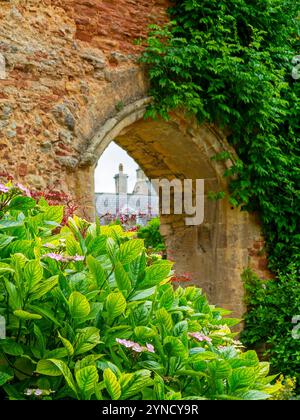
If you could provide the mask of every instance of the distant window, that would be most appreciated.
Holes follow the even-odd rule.
[[[139,208],[141,204],[140,199],[138,199],[136,203],[136,207]]]
[[[107,198],[104,202],[104,206],[107,207],[108,207],[108,200]]]

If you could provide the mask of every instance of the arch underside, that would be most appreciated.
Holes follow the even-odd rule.
[[[207,197],[210,192],[226,191],[226,183],[222,175],[231,162],[217,162],[211,159],[217,153],[227,150],[233,153],[225,138],[215,127],[208,125],[199,126],[195,121],[189,121],[179,114],[174,114],[169,121],[144,120],[144,114],[150,99],[146,98],[129,105],[105,123],[91,140],[76,171],[76,177],[78,200],[84,196],[83,206],[90,209],[90,217],[94,210],[94,192],[93,181],[95,165],[105,149],[113,140],[131,155],[150,179],[164,178],[173,179],[205,179],[205,204],[204,223],[198,226],[186,226],[183,215],[161,215],[161,231],[166,240],[169,257],[175,261],[175,267],[179,275],[187,275],[192,281],[186,285],[195,284],[203,288],[212,303],[234,311],[234,315],[241,316],[244,310],[243,303],[243,288],[240,274],[249,264],[249,250],[260,235],[259,225],[250,214],[232,208],[226,200],[213,201]],[[79,186],[88,187],[88,191],[84,190]]]

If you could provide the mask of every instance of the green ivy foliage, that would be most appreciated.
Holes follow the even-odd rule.
[[[233,167],[224,174],[230,179],[231,203],[246,210],[259,212],[263,226],[269,255],[270,269],[277,274],[281,273],[289,283],[290,266],[296,267],[295,293],[299,292],[300,248],[300,117],[300,80],[292,76],[294,58],[300,52],[299,31],[299,21],[300,3],[293,0],[225,0],[179,0],[170,10],[170,23],[163,27],[153,26],[141,61],[148,65],[151,82],[151,91],[154,101],[148,112],[148,116],[168,118],[170,110],[181,108],[188,114],[195,115],[200,122],[206,121],[214,123],[230,132],[228,139],[237,152]],[[286,352],[293,351],[287,336],[291,331],[291,319],[296,314],[291,311],[286,316],[286,332],[281,336],[275,328],[264,330],[265,315],[260,311],[261,306],[251,305],[251,311],[246,317],[246,329],[260,329],[260,339],[269,341],[284,348]],[[281,288],[279,280],[266,285],[266,296],[274,289],[282,301],[292,292],[290,287]],[[279,358],[275,351],[271,357],[276,364],[279,360],[288,371],[289,358]],[[267,312],[270,304],[266,298],[264,303]],[[278,313],[273,311],[275,324]]]
[[[299,368],[300,362],[300,319],[299,315],[300,301],[300,295],[299,278],[295,267],[290,267],[290,272],[284,275],[279,275],[277,281],[263,281],[248,269],[243,274],[246,292],[246,302],[248,309],[248,313],[246,318],[248,326],[242,333],[241,339],[250,347],[254,347],[258,344],[266,348],[265,356],[271,356],[274,371],[279,368],[282,373],[292,378],[295,377],[299,385],[300,381],[300,372]]]

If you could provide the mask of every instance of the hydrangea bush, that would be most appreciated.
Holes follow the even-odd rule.
[[[24,188],[10,184],[0,186],[0,313],[6,320],[6,338],[0,340],[0,398],[13,400],[32,399],[118,400],[135,399],[154,399],[158,400],[187,399],[267,399],[279,388],[272,384],[274,376],[269,376],[269,363],[259,361],[255,351],[244,351],[230,327],[237,324],[238,320],[225,317],[229,312],[211,305],[198,287],[174,288],[171,281],[173,274],[172,263],[157,256],[148,256],[142,239],[136,239],[135,233],[123,231],[120,226],[101,226],[76,217],[70,218],[66,226],[61,226],[64,213],[62,206],[50,206],[43,198],[37,203]]]

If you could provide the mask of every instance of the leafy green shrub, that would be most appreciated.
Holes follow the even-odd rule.
[[[159,259],[148,266],[143,240],[131,239],[132,235],[123,231],[119,225],[102,227],[97,224],[91,224],[75,216],[67,225],[58,230],[63,214],[62,206],[50,206],[43,200],[36,204],[30,197],[23,197],[16,187],[2,185],[0,200],[3,204],[0,222],[0,314],[6,319],[7,337],[0,340],[0,392],[3,398],[18,399],[159,399],[184,399],[193,398],[224,399],[266,399],[279,388],[270,384],[274,377],[268,377],[269,363],[260,362],[254,351],[243,352],[229,327],[239,320],[221,317],[229,312],[209,305],[201,290],[195,287],[173,289],[170,283],[172,262]]]
[[[277,282],[270,280],[264,281],[260,279],[250,270],[246,270],[243,276],[246,292],[246,303],[248,310],[245,316],[245,321],[246,329],[242,333],[241,338],[244,344],[250,347],[265,343],[267,344],[267,350],[265,354],[270,360],[273,368],[277,371],[280,369],[283,374],[296,378],[298,383],[300,383],[300,374],[299,370],[300,358],[300,335],[297,337],[292,334],[297,325],[292,322],[295,316],[300,315],[300,285],[297,270],[291,267],[289,275],[279,275]]]
[[[228,139],[238,153],[238,160],[231,157],[233,165],[225,174],[231,181],[231,193],[229,200],[234,205],[250,211],[259,211],[267,244],[270,266],[275,274],[282,273],[278,279],[266,284],[266,294],[260,287],[257,291],[264,298],[258,303],[254,292],[246,321],[246,333],[248,344],[265,339],[273,347],[271,359],[275,367],[286,372],[300,371],[299,344],[291,339],[291,317],[299,314],[298,298],[300,287],[299,275],[300,271],[300,174],[299,170],[300,152],[300,82],[292,74],[294,64],[300,50],[299,26],[300,3],[293,0],[255,0],[251,1],[241,0],[174,0],[170,13],[171,24],[161,27],[153,26],[142,61],[148,65],[153,103],[148,112],[148,116],[168,118],[170,111],[178,108],[196,116],[199,122],[214,123],[230,132]],[[288,310],[291,296],[293,309]],[[231,158],[225,153],[224,159]]]
[[[164,240],[160,232],[160,219],[158,218],[154,218],[149,221],[145,227],[141,227],[138,231],[138,238],[140,238],[144,240],[145,247],[149,250],[156,252],[166,251],[166,248]]]

